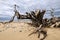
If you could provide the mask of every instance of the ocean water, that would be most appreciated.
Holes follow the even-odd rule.
[[[31,22],[31,20],[29,19],[17,19],[17,17],[15,17],[14,20],[14,22]],[[11,20],[11,17],[7,16],[8,17],[0,17],[0,22],[7,22]]]

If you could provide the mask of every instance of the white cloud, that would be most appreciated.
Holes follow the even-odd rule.
[[[19,11],[24,13],[24,12],[35,9],[40,8],[38,9],[43,8],[50,9],[51,7],[56,8],[60,8],[60,0],[52,0],[54,1],[50,0],[0,0],[0,6],[1,4],[0,8],[1,12],[0,10],[0,14],[3,14],[5,12],[6,15],[13,15],[14,14],[13,11],[13,5],[16,4],[21,8],[18,8]],[[2,11],[4,10],[8,10],[10,11]],[[10,9],[12,9],[12,12],[9,10]]]

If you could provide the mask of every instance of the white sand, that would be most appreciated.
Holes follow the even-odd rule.
[[[28,36],[35,28],[25,23],[20,23],[16,22],[18,23],[11,22],[13,23],[3,24],[0,23],[0,40],[38,40],[40,39],[36,37],[39,35],[35,34],[34,34],[30,36]],[[47,29],[48,35],[45,40],[60,40],[60,29],[56,28],[47,28],[48,30]]]

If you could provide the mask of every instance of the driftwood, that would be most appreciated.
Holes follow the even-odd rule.
[[[45,33],[47,35],[47,33],[45,31],[43,31],[43,26],[41,26],[41,28],[39,28],[40,24],[43,24],[42,20],[43,20],[43,17],[46,11],[45,10],[42,10],[42,12],[40,10],[37,10],[35,13],[34,11],[31,11],[31,13],[26,12],[26,15],[22,15],[16,10],[16,5],[15,5],[15,9],[14,12],[16,13],[14,15],[11,20],[8,23],[13,22],[15,16],[17,16],[17,19],[31,19],[32,20],[32,24],[36,25],[36,27],[38,27],[39,29],[36,30],[36,32],[38,32],[38,39],[40,37],[40,33],[42,33],[44,36],[41,40],[45,39],[46,36],[45,36]],[[40,29],[41,31],[39,31]],[[7,23],[7,22],[4,22]],[[42,30],[41,29],[42,29]]]
[[[10,19],[9,23],[13,21],[15,16],[17,16],[17,19],[31,19],[32,20],[32,24],[37,25],[35,26],[39,28],[39,29],[37,29],[35,33],[38,32],[38,39],[40,37],[40,33],[41,33],[45,36],[40,40],[46,39],[45,38],[47,35],[47,31],[42,31],[44,30],[43,27],[45,26],[42,25],[41,28],[38,27],[41,25],[39,24],[43,24],[42,20],[43,20],[43,17],[46,11],[44,10],[42,10],[42,12],[39,10],[38,9],[36,14],[34,11],[31,11],[31,13],[26,12],[26,15],[22,15],[18,13],[20,12],[16,11],[15,12],[15,13],[11,20]],[[40,32],[40,30],[41,30],[41,31]]]
[[[15,11],[14,9],[15,14],[14,15],[10,21],[8,23],[13,22],[15,16],[17,16],[17,19],[31,19],[32,20],[32,24],[37,25],[35,26],[39,28],[39,30],[38,28],[35,33],[38,32],[38,39],[40,37],[40,33],[42,33],[44,36],[42,39],[42,40],[45,39],[46,35],[45,37],[45,34],[47,35],[47,32],[43,31],[43,26],[44,28],[43,24],[42,19],[43,21],[43,17],[46,11],[47,10],[42,10],[42,12],[39,10],[35,11],[37,12],[31,11],[30,13],[26,12],[26,15],[21,15],[16,9],[16,4],[15,7]],[[41,25],[39,24],[41,24],[42,24],[41,28],[38,27]],[[8,22],[4,22],[6,23]],[[40,30],[41,30],[41,31],[40,32]]]

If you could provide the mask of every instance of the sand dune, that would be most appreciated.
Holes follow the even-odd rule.
[[[39,40],[41,39],[37,38],[38,34],[34,34],[30,36],[28,36],[35,28],[25,23],[13,22],[12,23],[2,24],[0,22],[0,40]],[[45,40],[60,40],[60,30],[59,32],[60,29],[58,28],[46,28],[48,33],[48,35]]]

